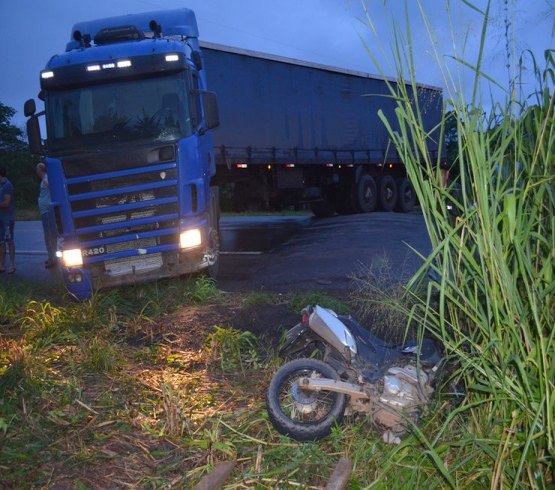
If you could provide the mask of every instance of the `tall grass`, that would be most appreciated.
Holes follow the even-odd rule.
[[[475,74],[471,103],[467,103],[460,95],[465,92],[443,62],[425,13],[421,10],[438,64],[447,87],[445,105],[456,114],[458,134],[457,158],[460,171],[457,181],[446,187],[442,185],[439,167],[443,146],[443,136],[447,115],[433,133],[423,129],[424,115],[419,108],[410,26],[403,33],[398,29],[394,53],[399,76],[408,80],[408,84],[389,84],[390,92],[396,101],[395,122],[381,116],[403,161],[418,196],[434,250],[407,286],[411,292],[424,283],[425,297],[414,295],[410,318],[418,321],[424,331],[440,339],[466,385],[466,398],[458,408],[446,413],[444,420],[432,435],[416,431],[416,439],[403,444],[424,447],[425,453],[445,483],[452,487],[469,485],[496,488],[522,487],[545,488],[554,484],[555,460],[555,283],[553,272],[555,261],[555,146],[554,104],[555,60],[554,51],[546,50],[542,68],[533,61],[537,84],[531,98],[517,101],[511,93],[506,105],[497,105],[487,112],[480,105],[480,83],[484,77],[483,56],[490,8],[489,1],[483,15],[482,37],[476,63],[461,62]],[[426,151],[427,143],[433,138],[440,143],[440,155],[436,160]],[[396,452],[395,464],[401,464],[410,452]]]

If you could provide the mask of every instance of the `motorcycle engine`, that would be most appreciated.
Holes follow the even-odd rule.
[[[393,367],[389,368],[384,377],[383,390],[379,397],[379,408],[374,412],[373,417],[376,422],[382,426],[395,432],[401,432],[405,429],[407,417],[415,418],[418,413],[418,407],[428,401],[433,390],[428,383],[428,375],[421,370],[417,370],[414,366],[406,366],[404,367]]]

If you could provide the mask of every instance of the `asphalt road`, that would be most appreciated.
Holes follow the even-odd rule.
[[[230,291],[263,290],[282,292],[301,289],[349,289],[353,276],[365,275],[369,267],[380,267],[387,264],[394,278],[406,277],[416,270],[421,260],[410,250],[408,245],[423,253],[429,252],[430,244],[422,216],[418,214],[372,213],[347,216],[339,216],[318,220],[307,217],[251,217],[223,218],[221,225],[223,253],[221,259],[219,285],[221,289]],[[10,282],[17,277],[50,284],[58,284],[61,280],[58,270],[43,268],[46,255],[40,221],[28,222],[17,222],[15,231],[16,247],[16,273],[12,275],[0,274],[0,281]]]
[[[410,246],[425,255],[431,248],[423,217],[419,214],[377,213],[313,219],[284,242],[266,253],[251,256],[239,255],[228,255],[222,262],[219,283],[224,290],[265,290],[279,292],[294,290],[344,290],[352,287],[353,277],[368,277],[368,270],[372,268],[383,272],[388,269],[392,280],[405,280],[415,272],[422,262],[416,253],[412,252]]]

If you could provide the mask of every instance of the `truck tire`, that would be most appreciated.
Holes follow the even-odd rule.
[[[384,211],[389,212],[393,211],[397,202],[397,187],[395,181],[391,175],[384,175],[379,179],[378,189],[380,209]]]
[[[322,218],[331,217],[334,213],[334,208],[328,200],[324,199],[325,200],[318,201],[311,203],[311,209],[313,213],[316,218]]]
[[[415,205],[416,199],[415,191],[409,179],[405,177],[406,178],[401,178],[396,181],[397,189],[397,201],[395,211],[407,213],[413,210]]]
[[[356,212],[363,213],[369,213],[375,210],[377,203],[377,188],[376,183],[373,177],[367,174],[362,174],[358,182],[353,187],[353,205]]]

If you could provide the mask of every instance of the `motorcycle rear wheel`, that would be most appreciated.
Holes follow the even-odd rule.
[[[340,423],[344,415],[346,403],[346,396],[340,393],[327,391],[310,391],[299,389],[298,380],[304,377],[324,377],[338,380],[339,376],[329,365],[319,360],[303,358],[289,362],[281,367],[274,375],[269,386],[267,394],[267,410],[271,421],[278,432],[298,441],[315,441],[327,436],[335,423]]]

